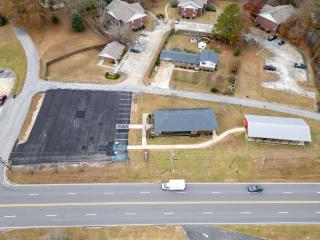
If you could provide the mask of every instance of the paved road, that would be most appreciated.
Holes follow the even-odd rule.
[[[11,186],[5,182],[3,174],[3,167],[1,164],[0,209],[0,228],[16,227],[47,226],[96,225],[171,224],[245,223],[319,223],[320,217],[320,184],[297,184],[283,185],[275,184],[265,185],[265,192],[261,194],[247,194],[244,184],[190,184],[185,192],[162,192],[157,184],[62,185],[18,186]],[[38,92],[50,89],[81,89],[113,91],[119,90],[185,97],[195,99],[234,104],[268,109],[286,113],[290,113],[317,120],[320,120],[320,115],[315,113],[300,110],[279,105],[252,100],[231,97],[188,92],[148,87],[108,86],[89,84],[79,84],[51,82],[42,81],[38,78],[39,64],[35,48],[29,36],[22,30],[16,28],[16,33],[26,52],[28,63],[26,83],[21,93],[15,100],[9,99],[2,110],[0,118],[0,156],[7,160],[25,118],[33,95]]]
[[[188,184],[186,190],[182,192],[173,192],[161,191],[160,184],[138,184],[52,185],[0,186],[0,227],[5,228],[14,227],[47,226],[107,225],[164,224],[209,224],[232,223],[320,223],[320,184],[264,184],[265,190],[262,194],[251,194],[246,191],[246,184]]]

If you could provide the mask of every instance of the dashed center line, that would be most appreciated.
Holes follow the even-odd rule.
[[[240,214],[250,214],[252,213],[247,211],[245,212],[240,212]]]
[[[292,194],[294,192],[281,192],[284,194]]]
[[[202,214],[207,215],[209,215],[213,213],[209,211],[205,212],[202,212]]]
[[[4,218],[15,218],[17,216],[13,215],[6,215],[8,216],[4,216]]]
[[[150,192],[140,192],[140,194],[150,194]]]
[[[79,193],[70,192],[68,193],[65,194],[67,195],[77,195]]]
[[[166,215],[174,215],[176,213],[170,212],[166,212],[162,214]]]
[[[84,215],[88,216],[96,216],[98,214],[90,213],[88,213]]]
[[[221,194],[223,192],[210,192],[213,194]]]
[[[31,193],[27,195],[31,196],[39,196],[41,194],[35,193]]]
[[[320,211],[314,213],[319,214],[320,214]]]
[[[279,211],[278,214],[288,214],[288,212],[285,212]]]
[[[56,217],[58,215],[49,214],[47,215],[45,216],[47,217]]]
[[[125,213],[125,215],[136,215],[136,213]]]
[[[113,195],[115,193],[113,192],[104,192],[104,195]]]

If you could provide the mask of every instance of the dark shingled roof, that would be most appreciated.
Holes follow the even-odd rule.
[[[201,108],[197,109],[159,109],[155,111],[153,115],[154,119],[154,130],[157,132],[178,132],[201,131],[212,131],[218,128],[217,122],[214,111],[208,108]]]
[[[218,63],[218,54],[216,52],[207,50],[203,50],[200,52],[199,59],[200,62],[205,61],[210,61],[216,63]]]
[[[163,60],[177,62],[192,64],[196,64],[195,65],[199,64],[199,55],[197,54],[189,53],[174,51],[162,50],[161,54],[160,55],[160,59]]]

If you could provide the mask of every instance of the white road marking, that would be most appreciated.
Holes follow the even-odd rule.
[[[41,194],[35,193],[31,193],[27,195],[31,196],[39,196]]]
[[[77,195],[79,193],[70,192],[68,193],[65,194],[67,195]]]
[[[117,118],[117,120],[130,120],[130,118]]]
[[[284,194],[292,194],[294,192],[281,192]]]
[[[288,212],[283,212],[279,211],[278,214],[288,214]]]
[[[48,214],[48,215],[45,216],[47,217],[56,217],[57,215]]]
[[[206,238],[210,237],[207,235],[208,234],[203,233],[202,235]]]
[[[320,194],[320,192],[317,192],[317,194]]]
[[[17,216],[13,215],[7,215],[9,216],[4,216],[4,218],[15,218]]]
[[[320,214],[320,212],[315,212],[316,214]]]
[[[136,215],[136,213],[125,213],[125,215]]]
[[[176,213],[170,212],[166,212],[162,214],[166,215],[174,215]]]
[[[202,214],[207,215],[209,215],[213,213],[209,211],[207,212],[202,212]]]
[[[240,212],[240,214],[251,214],[251,212]]]
[[[89,213],[84,215],[88,216],[96,216],[98,214],[91,213]]]
[[[104,195],[113,195],[115,193],[113,192],[104,192]]]
[[[140,192],[140,194],[150,194],[150,192]]]
[[[221,194],[223,192],[210,192],[213,194]]]

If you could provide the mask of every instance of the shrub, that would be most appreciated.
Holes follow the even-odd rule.
[[[234,52],[234,56],[238,57],[241,53],[241,49],[242,48],[239,47],[235,48]]]
[[[213,93],[219,93],[219,90],[216,88],[213,87],[209,90]]]
[[[155,63],[156,66],[159,66],[160,64],[160,58],[158,58]]]
[[[170,6],[173,8],[176,8],[178,4],[177,1],[178,0],[173,0],[170,2]]]
[[[52,23],[55,24],[59,24],[60,20],[56,15],[54,15],[50,17]]]
[[[85,26],[81,17],[78,12],[74,12],[72,15],[72,27],[73,31],[77,32],[81,32],[85,30]]]
[[[208,3],[206,7],[206,9],[207,11],[216,12],[216,8],[215,7],[212,3]]]
[[[114,80],[118,79],[120,76],[120,74],[118,73],[113,74],[113,73],[106,72],[105,74],[105,78],[109,79]]]
[[[164,19],[165,18],[164,14],[160,13],[155,16],[159,19]]]
[[[0,26],[2,26],[6,25],[7,21],[8,20],[4,17],[0,15]]]

